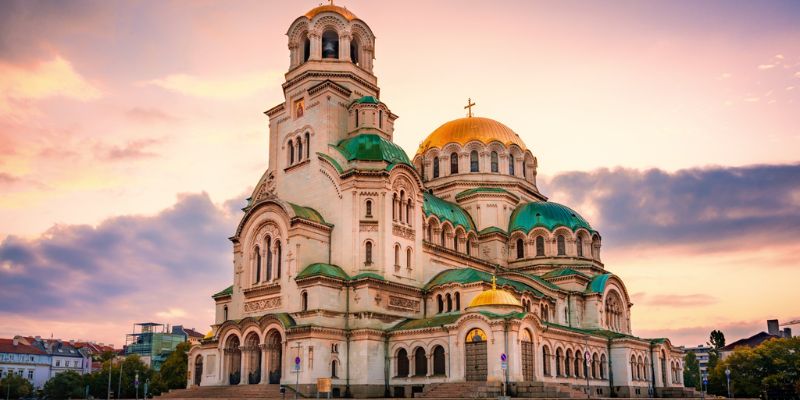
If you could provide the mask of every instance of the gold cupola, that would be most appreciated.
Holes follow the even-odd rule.
[[[476,141],[486,145],[497,141],[507,147],[514,145],[518,147],[524,152],[527,148],[521,138],[511,129],[505,125],[493,119],[480,117],[469,116],[447,122],[436,129],[420,144],[417,154],[422,154],[432,148],[443,149],[448,143],[454,143],[464,146],[470,142]]]
[[[496,277],[492,276],[492,288],[484,291],[474,297],[467,308],[468,312],[472,309],[480,308],[499,309],[498,311],[520,311],[523,307],[521,302],[510,293],[502,289],[497,289],[496,284]]]

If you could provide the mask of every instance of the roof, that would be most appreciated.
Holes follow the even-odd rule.
[[[356,280],[366,278],[371,278],[376,279],[381,281],[385,281],[384,277],[376,273],[372,272],[362,272],[352,277],[351,280]]]
[[[481,235],[491,233],[500,233],[506,235],[507,235],[507,232],[501,228],[493,226],[490,226],[479,231],[478,234]]]
[[[429,290],[435,287],[449,283],[459,283],[464,284],[476,282],[486,282],[488,283],[492,281],[492,275],[488,273],[471,268],[460,268],[456,269],[451,269],[443,271],[438,274],[425,285],[424,289]],[[512,287],[515,291],[532,293],[537,297],[544,297],[544,294],[538,290],[524,283],[501,277],[497,277],[497,284],[499,287],[508,286]]]
[[[522,307],[520,300],[516,298],[510,293],[501,289],[496,289],[493,285],[493,288],[488,290],[483,291],[473,298],[467,307],[492,306],[513,306]]]
[[[530,202],[519,206],[515,209],[510,218],[509,227],[508,231],[511,232],[519,230],[527,233],[539,226],[551,231],[559,227],[566,227],[574,231],[580,228],[584,228],[594,233],[594,231],[586,220],[573,210],[563,205],[552,202]]]
[[[605,289],[608,280],[613,274],[603,274],[601,275],[597,275],[593,277],[587,286],[585,293],[603,293]]]
[[[364,96],[354,101],[350,104],[380,104],[380,102],[376,97],[372,96]]]
[[[349,276],[337,265],[322,263],[312,263],[305,268],[294,278],[297,280],[317,276],[325,276],[327,277],[345,280],[349,280]]]
[[[768,340],[778,338],[781,336],[772,335],[766,332],[762,331],[750,337],[738,340],[729,344],[722,348],[722,351],[732,351],[737,348],[742,346],[751,347],[755,347]]]
[[[319,223],[328,225],[327,224],[319,212],[311,208],[302,206],[292,203],[288,203],[292,208],[296,216],[300,218]]]
[[[424,201],[423,206],[423,211],[427,217],[432,214],[438,217],[441,222],[448,221],[455,227],[461,226],[468,231],[475,230],[474,224],[471,218],[467,212],[457,204],[449,202],[439,198],[428,192],[423,192]]]
[[[567,267],[559,268],[548,272],[542,275],[542,278],[549,279],[567,276],[576,275],[580,276],[584,278],[590,278],[586,274]]]
[[[396,164],[401,163],[411,165],[407,155],[401,147],[377,134],[369,133],[363,133],[341,141],[334,147],[349,161],[383,161],[392,164]]]
[[[188,337],[199,338],[203,338],[204,336],[203,334],[193,329],[188,328],[184,328],[183,330],[186,334]]]
[[[465,197],[473,194],[482,193],[493,193],[506,194],[518,199],[519,197],[516,195],[507,191],[507,190],[501,188],[491,187],[476,187],[478,188],[469,189],[456,194],[455,198],[458,200]]]
[[[434,327],[439,327],[456,322],[461,316],[467,314],[460,312],[451,312],[436,315],[432,317],[421,319],[406,319],[388,330],[391,331],[419,329]],[[475,313],[480,314],[490,319],[514,318],[519,319],[526,317],[526,313],[522,312],[514,312],[506,314],[498,314],[486,311],[476,311]]]
[[[22,341],[17,341],[19,342],[14,346],[14,339],[10,339],[0,338],[0,353],[26,354],[37,355],[48,355],[45,351],[32,345],[22,343]]]
[[[308,11],[305,15],[308,19],[312,19],[318,15],[324,12],[332,12],[340,15],[349,21],[351,21],[358,18],[351,12],[343,7],[331,4],[326,5],[321,5],[312,9]]]
[[[523,141],[515,132],[505,125],[492,119],[479,117],[466,117],[447,122],[436,129],[420,144],[417,154],[421,154],[432,148],[437,148],[441,149],[449,143],[456,143],[463,146],[472,141],[478,141],[482,143],[487,144],[494,142],[499,142],[506,146],[515,145],[524,151],[528,150]]]
[[[233,285],[230,286],[212,295],[212,298],[216,298],[220,297],[231,296],[233,292]]]
[[[645,341],[651,341],[648,339],[644,339],[634,336],[623,333],[608,330],[600,329],[583,329],[559,324],[551,322],[543,321],[542,323],[547,326],[584,334],[600,337],[611,339],[628,338],[640,340]]]

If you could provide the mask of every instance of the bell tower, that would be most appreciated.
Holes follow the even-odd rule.
[[[283,84],[284,102],[266,111],[269,118],[270,133],[269,142],[269,172],[275,185],[275,195],[288,201],[313,205],[314,201],[294,196],[303,194],[292,181],[314,181],[313,173],[319,173],[317,154],[329,152],[329,146],[334,146],[350,136],[365,121],[390,140],[395,116],[379,101],[380,91],[373,69],[375,37],[368,25],[343,6],[327,4],[312,9],[293,21],[287,32],[289,55],[289,67]]]

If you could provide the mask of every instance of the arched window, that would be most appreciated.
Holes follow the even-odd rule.
[[[297,148],[297,161],[299,162],[303,160],[303,145],[302,141],[300,137],[298,137],[296,142]]]
[[[310,158],[310,136],[309,132],[306,132],[305,134],[306,148],[306,158]]]
[[[407,352],[405,349],[400,349],[397,354],[397,377],[408,377],[409,373],[409,362]]]
[[[600,378],[602,379],[606,379],[606,357],[604,353],[600,358],[600,364],[599,368],[600,370]]]
[[[478,328],[472,328],[468,333],[466,337],[466,342],[479,342],[486,341],[487,337],[483,330],[482,330]]]
[[[521,239],[517,239],[516,244],[516,259],[520,259],[524,258],[524,241]]]
[[[429,223],[427,229],[427,239],[429,242],[433,242],[433,237],[432,239],[433,232],[433,228],[431,223]]]
[[[295,155],[294,150],[294,145],[292,140],[291,139],[288,143],[288,151],[289,165],[293,165],[294,163],[294,159]]]
[[[556,376],[563,376],[562,368],[563,356],[562,349],[558,348],[556,352]]]
[[[330,30],[326,30],[322,36],[322,58],[327,59],[339,59],[339,37],[336,31]]]
[[[576,240],[577,254],[578,257],[583,257],[583,237],[579,235]]]
[[[565,376],[570,376],[571,374],[572,363],[573,359],[571,350],[567,350],[566,354],[564,370]]]
[[[372,202],[371,200],[367,200],[365,204],[366,206],[366,217],[371,218],[372,216]]]
[[[381,110],[379,110],[379,116],[378,121],[379,129],[382,129],[383,113],[383,111]]]
[[[282,257],[282,248],[280,240],[279,239],[276,243],[276,279],[280,279],[281,275]]]
[[[394,250],[394,265],[399,267],[400,265],[400,245],[398,244],[396,244]]]
[[[422,347],[418,347],[414,352],[415,376],[427,376],[427,359],[425,351]]]
[[[412,251],[410,247],[408,249],[407,247],[406,254],[407,258],[406,259],[406,265],[407,269],[411,269],[412,267],[412,258],[413,260]]]
[[[412,202],[411,198],[409,198],[406,203],[406,223],[410,225],[412,220]]]
[[[404,220],[403,215],[404,213],[405,193],[402,189],[400,192],[398,208],[398,219],[401,223]]]
[[[637,368],[635,356],[632,355],[631,358],[630,362],[631,372],[631,378],[634,380],[638,380],[637,373]]]
[[[458,157],[457,153],[452,153],[450,157],[450,174],[457,174],[458,172]]]
[[[260,249],[257,245],[254,250],[255,252],[255,273],[254,282],[256,283],[260,282],[261,276],[261,268],[262,270],[261,259]]]
[[[373,256],[372,258],[372,253],[373,247],[372,242],[368,241],[365,245],[365,264],[370,265],[368,264],[372,264]]]
[[[453,241],[453,248],[457,253],[459,250],[459,239],[461,239],[457,236],[454,236]]]
[[[470,154],[470,172],[479,172],[479,165],[478,152],[473,150]]]
[[[450,294],[446,294],[446,298],[447,312],[451,312],[453,310],[452,307],[453,307],[452,298]]]
[[[392,195],[392,217],[393,221],[397,221],[397,216],[398,202],[397,195],[396,193]]]
[[[228,320],[228,307],[226,304],[223,309],[223,320],[226,321]]]
[[[440,245],[444,247],[446,247],[446,235],[444,227],[441,231],[440,238]]]
[[[301,294],[301,311],[307,311],[308,309],[308,293],[305,291],[304,290]]]
[[[472,241],[469,237],[466,242],[466,254],[469,256],[471,256]]]
[[[609,291],[606,296],[605,309],[605,316],[607,329],[618,332],[623,332],[623,303],[620,297],[616,291]]]
[[[438,375],[442,376],[446,374],[445,357],[445,352],[443,347],[437,344],[433,351],[433,375]]]
[[[512,176],[516,175],[515,174],[515,158],[512,153],[512,155],[509,155],[509,174]]]
[[[267,282],[272,281],[272,263],[273,257],[272,250],[272,246],[271,242],[272,240],[270,236],[266,236],[266,270],[265,277]]]
[[[498,156],[497,152],[493,151],[490,156],[491,166],[491,173],[495,173],[499,172],[499,165]]]
[[[438,178],[439,176],[439,159],[438,157],[434,157],[433,162],[433,178]]]
[[[354,64],[359,65],[359,51],[360,47],[359,45],[359,41],[357,37],[353,37],[350,44],[350,52],[351,62]]]
[[[442,313],[444,310],[444,302],[442,297],[440,293],[438,296],[437,294],[437,299],[438,313]]]
[[[336,360],[332,360],[331,363],[331,378],[338,378],[337,371],[337,362]]]
[[[545,245],[544,238],[541,236],[537,236],[535,241],[536,249],[536,256],[540,257],[545,256]]]
[[[544,345],[543,348],[543,367],[542,371],[544,376],[550,376],[551,374],[550,363],[550,350],[548,346]]]
[[[454,296],[455,298],[455,310],[460,310],[460,293],[458,292],[456,292]]]
[[[355,112],[355,126],[356,128],[359,127],[359,118],[360,112],[361,111],[357,110]]]
[[[527,178],[527,166],[525,162],[523,160],[522,167],[523,177],[526,178]]]
[[[564,255],[566,254],[565,247],[565,237],[562,235],[558,235],[557,238],[557,254],[560,255]]]
[[[582,372],[580,366],[583,360],[582,354],[578,351],[575,352],[574,363],[574,370],[573,372],[576,377],[582,377]]]
[[[304,40],[303,57],[303,62],[309,61],[308,60],[310,56],[310,40],[307,35]]]

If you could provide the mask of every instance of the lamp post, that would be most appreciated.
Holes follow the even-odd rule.
[[[108,360],[109,373],[108,376],[107,395],[107,400],[110,400],[111,384],[111,375],[112,361],[110,360]]]
[[[134,387],[135,385],[135,392],[136,400],[138,400],[138,391],[139,381],[139,377],[138,370],[135,374]]]
[[[124,365],[121,361],[120,365],[120,369],[119,373],[118,382],[117,399],[121,399],[121,387],[122,373],[123,365]]]
[[[732,396],[731,391],[730,380],[731,370],[728,368],[727,367],[725,371],[727,382],[727,387],[728,397],[731,398]]]

